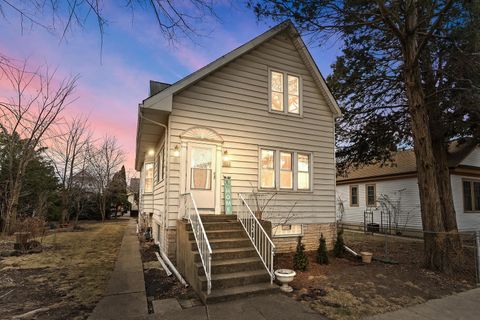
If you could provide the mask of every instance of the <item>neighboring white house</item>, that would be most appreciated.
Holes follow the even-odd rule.
[[[139,206],[138,201],[139,203],[139,198],[140,179],[138,178],[131,178],[130,181],[129,185],[127,188],[127,199],[130,204],[130,210],[131,214],[135,215],[138,214]]]
[[[366,210],[373,212],[374,223],[381,224],[381,210],[385,213],[390,211],[392,224],[398,231],[421,230],[422,224],[415,158],[413,150],[398,151],[393,156],[394,163],[382,166],[378,165],[365,166],[351,172],[345,177],[337,177],[337,218],[346,225],[359,226],[364,224],[364,214]],[[466,157],[451,164],[450,169],[452,190],[457,218],[458,228],[463,231],[480,230],[480,146],[472,150]],[[383,218],[384,224],[387,220],[385,214]],[[367,223],[371,223],[371,218],[367,218]]]
[[[321,232],[331,240],[335,232],[335,191],[334,122],[341,112],[304,43],[291,23],[287,22],[279,25],[172,85],[156,82],[150,83],[150,95],[139,105],[135,165],[140,174],[140,214],[150,215],[153,237],[170,257],[175,257],[177,220],[184,218],[183,202],[185,193],[191,192],[200,210],[200,214],[225,215],[224,182],[226,176],[231,178],[234,215],[236,211],[238,193],[249,193],[253,190],[268,193],[276,192],[274,216],[270,217],[274,225],[281,222],[282,226],[276,228],[274,241],[277,245],[277,252],[294,250],[297,236],[302,235],[308,250],[316,249]],[[292,209],[293,214],[287,222],[283,220]]]

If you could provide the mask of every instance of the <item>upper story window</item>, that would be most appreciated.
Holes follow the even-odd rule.
[[[307,191],[311,191],[312,173],[312,157],[311,153],[274,149],[260,148],[259,189],[265,189],[284,190]]]
[[[145,170],[144,189],[144,193],[152,193],[153,191],[153,175],[154,167],[153,163],[146,163],[145,166]]]
[[[280,112],[288,114],[301,115],[301,80],[299,76],[285,72],[273,70],[270,70],[269,79],[270,79],[269,92],[270,110],[276,112]]]
[[[480,180],[477,181],[473,180],[463,180],[463,192],[464,212],[476,212],[480,211]]]

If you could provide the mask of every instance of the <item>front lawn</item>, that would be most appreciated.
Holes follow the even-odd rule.
[[[295,290],[290,296],[300,301],[321,314],[333,319],[357,319],[367,316],[396,310],[407,306],[424,302],[428,300],[438,298],[475,287],[475,277],[470,268],[453,276],[448,276],[427,270],[422,267],[423,242],[417,240],[405,239],[394,237],[388,240],[388,251],[390,259],[396,260],[399,264],[386,264],[375,260],[370,264],[364,264],[348,255],[343,258],[335,258],[330,256],[330,265],[318,265],[315,261],[315,252],[309,252],[309,269],[305,272],[297,272],[297,276],[291,284]],[[345,244],[357,252],[364,251],[372,251],[376,257],[385,255],[383,236],[365,235],[361,233],[345,232]],[[293,254],[282,254],[276,256],[276,268],[283,267],[291,268]]]
[[[39,312],[37,319],[86,319],[102,295],[114,265],[117,255],[128,220],[121,219],[116,221],[100,222],[84,222],[80,224],[80,231],[52,233],[43,239],[44,250],[40,253],[0,258],[0,315],[4,318],[8,318],[41,308],[46,311]]]

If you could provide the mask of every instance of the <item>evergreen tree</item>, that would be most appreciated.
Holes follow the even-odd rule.
[[[427,0],[423,1],[328,0],[322,1],[296,0],[250,0],[249,4],[258,17],[279,20],[291,19],[301,32],[307,33],[313,40],[321,43],[332,36],[343,43],[342,54],[333,66],[333,74],[328,80],[328,84],[343,108],[344,118],[337,123],[338,151],[337,156],[340,173],[347,173],[350,168],[374,163],[383,164],[390,161],[392,152],[399,146],[413,146],[417,162],[417,172],[423,225],[425,245],[424,264],[431,269],[451,271],[451,259],[455,259],[455,253],[461,252],[450,180],[449,164],[456,159],[461,159],[480,143],[480,40],[480,1]],[[459,143],[453,149],[449,144],[453,138]]]
[[[320,238],[319,245],[319,246],[317,250],[317,263],[322,264],[328,264],[329,262],[327,252],[326,241],[322,233]]]
[[[337,233],[337,238],[335,242],[334,249],[334,256],[337,257],[342,257],[345,251],[344,244],[343,235],[343,231],[341,230],[340,229]]]
[[[300,237],[298,237],[297,247],[296,248],[296,252],[294,256],[293,266],[294,270],[304,271],[308,268],[308,264],[309,264],[308,258],[305,252],[305,248],[301,241],[303,239]]]

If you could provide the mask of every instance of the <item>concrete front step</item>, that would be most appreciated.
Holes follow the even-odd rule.
[[[251,271],[246,271],[230,273],[218,274],[212,274],[211,285],[212,283],[212,290],[215,290],[240,286],[251,285],[249,284],[264,283],[270,281],[270,277],[266,270],[255,270]],[[200,281],[202,290],[207,291],[207,280],[205,276],[199,276]]]
[[[249,239],[245,231],[240,229],[236,230],[232,230],[228,229],[226,230],[212,230],[206,231],[206,234],[209,241],[216,239],[240,238],[245,238]],[[190,241],[195,240],[195,236],[193,232],[194,231],[190,231],[188,235]]]
[[[237,221],[237,216],[235,215],[203,215],[201,214],[200,216],[203,223],[210,222],[224,222],[228,221],[235,222]]]
[[[251,245],[251,241],[247,238],[230,238],[226,239],[218,239],[210,240],[209,242],[212,249],[212,250],[219,249],[234,248],[247,247]],[[192,250],[196,251],[197,249],[197,245],[196,241],[192,240],[191,242],[190,240]]]
[[[212,257],[212,261],[241,258],[258,257],[258,255],[252,245],[247,247],[233,248],[218,249],[212,250],[213,252]],[[194,260],[196,262],[201,262],[200,256],[197,250],[192,253],[195,255]]]
[[[250,296],[254,296],[259,294],[263,294],[277,292],[280,290],[278,285],[268,283],[263,283],[253,284],[216,290],[212,290],[211,294],[207,295],[203,291],[203,299],[209,303],[216,303]]]
[[[235,222],[221,221],[219,222],[203,222],[204,229],[205,229],[207,233],[208,231],[213,230],[227,230],[225,229],[234,230],[243,230],[243,228],[240,222]],[[192,229],[191,224],[187,225],[187,231],[192,231]]]
[[[226,260],[212,261],[211,270],[213,275],[218,274],[247,271],[262,270],[265,268],[260,258],[256,257],[249,257],[251,258],[230,259]],[[195,264],[198,271],[198,275],[202,276],[205,274],[203,266],[201,262]]]

